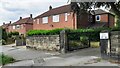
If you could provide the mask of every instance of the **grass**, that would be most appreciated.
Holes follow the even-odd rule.
[[[4,65],[10,63],[12,63],[16,60],[14,59],[13,58],[3,54],[0,54],[0,65]]]
[[[91,47],[94,48],[99,48],[100,47],[99,43],[101,42],[90,42]]]

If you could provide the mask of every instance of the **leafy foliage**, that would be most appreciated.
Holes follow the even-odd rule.
[[[64,30],[62,29],[55,29],[53,30],[31,30],[27,32],[28,37],[29,36],[38,35],[51,35],[60,34],[60,31]]]
[[[105,7],[106,8],[110,8],[110,12],[111,10],[119,19],[120,17],[120,0],[117,1],[119,2],[114,3],[116,2],[97,2],[98,1],[96,0],[96,2],[72,2],[71,3],[72,6],[70,7],[74,10],[73,11],[78,13],[82,11],[86,11],[86,13],[88,9],[91,11],[90,9],[93,7],[96,8]],[[79,3],[80,7],[77,6]]]
[[[10,32],[9,34],[8,32],[8,37],[10,37],[14,36],[19,35],[19,32]]]
[[[16,60],[11,57],[7,56],[3,54],[1,54],[0,57],[0,64],[4,65],[10,63],[14,62]]]
[[[120,20],[117,20],[116,25],[117,28],[120,28]]]

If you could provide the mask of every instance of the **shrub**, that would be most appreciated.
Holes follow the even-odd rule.
[[[27,32],[28,37],[29,36],[38,35],[53,35],[60,34],[60,31],[64,30],[62,29],[55,29],[53,30],[31,30]]]
[[[117,20],[116,25],[116,27],[120,28],[120,20]]]
[[[10,37],[14,36],[19,35],[19,32],[10,32],[9,34],[8,32],[8,37]]]

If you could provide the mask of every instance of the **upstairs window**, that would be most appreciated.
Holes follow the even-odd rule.
[[[48,17],[43,17],[42,19],[42,23],[48,23]]]
[[[39,24],[39,19],[37,19],[37,24]]]
[[[100,15],[97,15],[96,17],[96,21],[100,21]]]
[[[65,21],[68,21],[68,13],[65,13]]]
[[[20,29],[20,25],[16,25],[16,29]]]
[[[13,29],[15,29],[15,26],[13,26]]]
[[[59,22],[59,15],[54,15],[53,18],[53,22]]]

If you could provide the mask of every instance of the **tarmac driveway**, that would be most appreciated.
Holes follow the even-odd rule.
[[[100,49],[98,48],[90,48],[82,49],[78,51],[75,51],[70,53],[64,54],[60,54],[56,52],[49,52],[41,51],[31,50],[18,48],[5,46],[0,46],[0,49],[1,47],[3,53],[5,54],[13,57],[17,60],[19,60],[19,62],[11,63],[13,64],[9,64],[6,66],[85,66],[90,65],[88,66],[92,65],[95,66],[93,65],[97,65],[101,64],[101,66],[104,66],[104,64],[108,66],[117,66],[117,64],[113,64],[106,61],[96,62],[96,59],[94,62],[94,59],[100,58]]]

